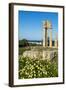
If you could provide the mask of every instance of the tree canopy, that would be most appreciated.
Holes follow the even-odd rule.
[[[24,39],[20,40],[19,41],[19,47],[24,47],[29,45],[28,40]]]

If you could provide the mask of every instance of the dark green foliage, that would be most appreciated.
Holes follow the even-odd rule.
[[[22,47],[29,46],[28,40],[24,39],[20,40],[19,41],[19,47]]]
[[[58,77],[58,62],[57,64],[58,57],[56,56],[53,60],[47,61],[49,60],[41,60],[35,59],[31,59],[27,57],[23,58],[25,57],[19,56],[19,79],[23,79],[34,78],[40,78],[53,77]]]

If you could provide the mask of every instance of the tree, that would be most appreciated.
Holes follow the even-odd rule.
[[[28,40],[24,39],[20,40],[19,41],[19,47],[22,47],[29,46]]]

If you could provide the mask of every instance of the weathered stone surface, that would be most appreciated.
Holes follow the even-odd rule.
[[[43,59],[47,59],[51,60],[54,56],[54,51],[43,51]]]
[[[58,51],[35,51],[29,50],[31,51],[26,51],[23,53],[23,57],[28,57],[32,59],[35,58],[39,58],[45,60],[47,59],[50,60],[56,55],[54,54]]]

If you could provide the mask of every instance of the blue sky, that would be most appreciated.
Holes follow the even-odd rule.
[[[20,39],[24,39],[24,38],[28,40],[42,40],[43,36],[42,38],[42,21],[48,20],[52,22],[52,29],[53,27],[52,32],[52,37],[54,40],[56,35],[54,34],[58,32],[58,13],[50,12],[42,12],[28,11],[19,11],[19,17],[18,15],[19,21],[19,26],[18,24],[19,34],[19,41]]]

